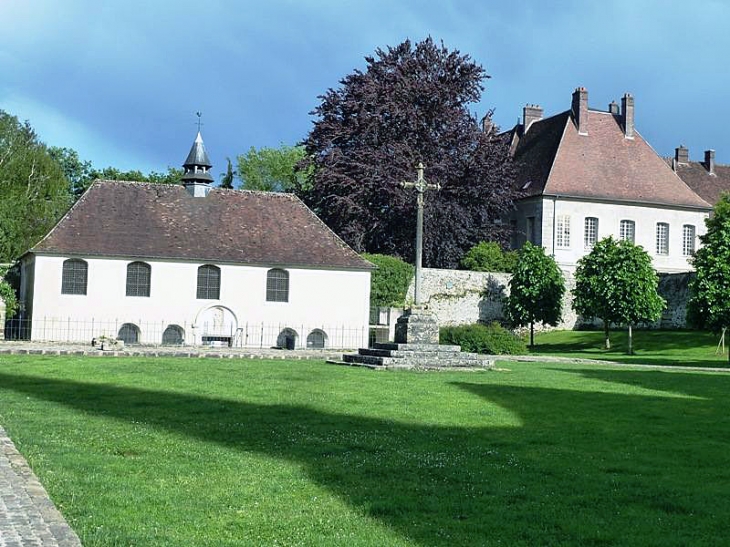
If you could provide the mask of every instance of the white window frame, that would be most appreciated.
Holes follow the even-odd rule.
[[[656,225],[656,255],[669,256],[669,224],[664,222],[658,222]]]
[[[694,225],[686,224],[683,227],[683,256],[693,256],[695,252],[696,248],[696,228]]]
[[[635,243],[635,236],[636,232],[635,225],[635,221],[628,219],[623,219],[620,221],[619,234],[619,240],[626,241],[630,241],[631,243]]]
[[[590,249],[594,246],[598,239],[599,218],[595,217],[585,217],[584,224],[584,246],[586,249]]]
[[[556,248],[570,248],[570,215],[558,215],[556,221]]]

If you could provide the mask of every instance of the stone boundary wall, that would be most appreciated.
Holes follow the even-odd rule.
[[[424,300],[440,325],[454,325],[504,320],[503,301],[509,293],[509,282],[512,274],[424,268],[421,289]],[[649,326],[653,328],[681,328],[686,326],[685,317],[689,295],[688,284],[691,277],[691,273],[678,273],[676,274],[660,274],[659,292],[667,301],[667,308],[658,322]],[[572,272],[563,270],[567,290],[563,302],[563,321],[555,328],[562,329],[572,329],[601,325],[585,321],[572,310],[572,288],[576,285]],[[412,280],[406,299],[412,303],[414,297],[414,284]]]

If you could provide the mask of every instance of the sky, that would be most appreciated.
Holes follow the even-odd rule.
[[[627,91],[635,97],[636,128],[661,156],[671,156],[681,143],[689,148],[691,160],[703,160],[704,149],[715,149],[718,163],[730,163],[730,110],[727,106],[730,77],[728,68],[730,4],[727,0],[485,0],[479,1],[351,0],[239,0],[0,0],[0,109],[30,122],[46,145],[71,147],[97,167],[162,171],[181,166],[197,133],[196,112],[202,112],[202,133],[216,180],[225,172],[227,158],[234,159],[252,148],[298,144],[310,131],[320,96],[354,70],[365,68],[364,57],[408,39],[417,42],[429,36],[481,64],[489,75],[481,101],[470,108],[479,117],[493,107],[495,123],[508,130],[518,121],[526,104],[539,104],[549,116],[569,109],[574,88],[587,87],[589,107],[604,110]]]

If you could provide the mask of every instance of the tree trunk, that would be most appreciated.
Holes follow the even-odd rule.
[[[604,347],[607,351],[611,349],[609,335],[609,322],[606,320],[604,320],[604,336],[605,340]]]
[[[531,322],[530,325],[530,347],[533,348],[534,346],[534,322]]]
[[[628,355],[633,355],[633,342],[632,329],[632,325],[628,323]]]

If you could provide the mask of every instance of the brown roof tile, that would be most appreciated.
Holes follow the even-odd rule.
[[[682,180],[696,193],[711,205],[715,205],[719,200],[722,192],[730,192],[730,165],[715,164],[714,169],[714,175],[711,175],[703,162],[690,162],[688,163],[676,163],[675,170]],[[670,166],[674,163],[671,157],[666,161]]]
[[[632,140],[625,138],[619,116],[604,112],[588,110],[587,135],[579,135],[569,110],[532,124],[526,135],[519,138],[514,150],[514,158],[520,172],[517,184],[529,195],[557,195],[602,200],[610,200],[691,207],[710,208],[709,204],[688,187],[637,132]]]
[[[372,269],[372,264],[363,259],[337,236],[296,197],[290,194],[218,189],[212,189],[206,198],[193,198],[183,186],[132,182],[96,181],[48,235],[30,251],[35,253],[68,255],[174,259],[251,264],[354,269]]]

